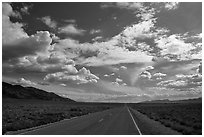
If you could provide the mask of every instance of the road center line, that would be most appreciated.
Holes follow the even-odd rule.
[[[141,136],[142,134],[134,119],[128,107],[127,108],[129,113],[134,123],[134,124],[138,131]]]

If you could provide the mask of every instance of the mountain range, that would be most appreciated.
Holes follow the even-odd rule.
[[[199,98],[190,99],[180,100],[168,100],[170,99],[156,100],[149,101],[139,102],[142,103],[202,103],[202,98],[201,97]]]
[[[60,101],[75,102],[74,100],[67,98],[62,97],[52,92],[48,92],[43,90],[32,87],[24,87],[20,85],[14,85],[4,82],[2,82],[2,95],[3,99],[6,98],[24,99],[32,99],[45,100]]]

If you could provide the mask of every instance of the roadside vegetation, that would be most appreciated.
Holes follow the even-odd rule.
[[[185,135],[201,135],[202,133],[202,103],[140,103],[138,104],[131,104],[131,107],[146,115],[150,118],[156,121],[158,121],[167,127],[171,127],[170,128],[179,132]]]
[[[58,121],[65,119],[70,119],[68,118],[84,115],[95,112],[106,110],[111,108],[111,105],[105,104],[95,103],[97,104],[91,103],[70,103],[57,101],[53,101],[31,100],[18,100],[13,99],[11,100],[3,100],[2,117],[2,133],[4,134],[9,131],[15,131],[17,130],[29,128],[46,124]]]

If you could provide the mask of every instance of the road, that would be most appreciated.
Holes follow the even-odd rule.
[[[144,134],[148,135],[155,134],[161,134],[165,135],[172,134],[174,135],[179,133],[168,128],[155,121],[151,120],[137,111],[130,108],[126,106],[125,106],[102,111],[104,112],[98,112],[70,119],[65,120],[58,122],[45,126],[39,128],[35,128],[31,130],[23,130],[16,132],[12,133],[14,134],[29,135],[140,135]]]

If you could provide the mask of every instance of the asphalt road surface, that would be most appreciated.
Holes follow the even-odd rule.
[[[158,122],[152,120],[143,115],[137,111],[130,108],[126,106],[123,107],[120,107],[90,114],[70,119],[60,121],[49,125],[31,129],[14,132],[11,134],[32,135],[142,135],[144,134],[149,135],[153,134],[154,135],[160,135],[158,134],[166,135],[171,134],[175,135],[180,133],[174,131],[169,128],[165,127]]]

